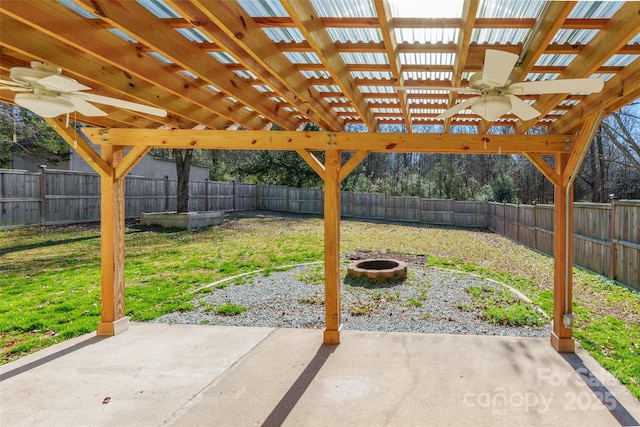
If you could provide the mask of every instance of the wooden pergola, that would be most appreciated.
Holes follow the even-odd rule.
[[[97,334],[110,336],[128,328],[124,297],[124,177],[152,147],[251,150],[295,150],[324,181],[325,300],[326,320],[324,343],[337,344],[340,340],[340,182],[371,152],[399,153],[524,154],[555,187],[554,240],[554,313],[551,343],[558,352],[574,352],[571,324],[573,239],[572,184],[601,118],[640,97],[640,2],[608,3],[463,0],[451,16],[404,16],[393,0],[341,0],[205,1],[161,0],[139,3],[134,1],[67,0],[60,2],[5,1],[0,3],[0,73],[7,80],[10,67],[26,67],[35,59],[62,68],[63,74],[93,88],[93,92],[167,109],[168,117],[161,118],[105,107],[108,117],[71,117],[92,127],[81,130],[100,149],[98,154],[61,116],[46,121],[101,175],[101,208],[102,312]],[[467,86],[470,73],[480,71],[486,49],[504,50],[520,55],[509,81],[599,76],[605,80],[604,91],[592,94],[557,94],[524,96],[542,115],[526,122],[508,114],[491,123],[466,110],[446,120],[435,117],[469,95],[435,90],[396,91],[398,85],[438,87]],[[384,125],[404,125],[404,133],[384,133]],[[300,132],[306,123],[317,123],[321,132]],[[361,124],[370,132],[348,132],[351,125]],[[1,101],[13,102],[12,92],[0,91]],[[324,151],[324,165],[312,152]],[[341,159],[344,152],[354,153],[343,165]],[[273,123],[286,131],[269,131]],[[495,126],[509,132],[494,133]]]

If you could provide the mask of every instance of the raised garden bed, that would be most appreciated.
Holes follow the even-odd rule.
[[[185,229],[190,230],[196,228],[211,227],[209,226],[220,225],[223,223],[224,216],[222,211],[210,211],[206,212],[189,212],[185,213],[169,212],[145,213],[141,213],[141,225],[157,225],[164,228]]]

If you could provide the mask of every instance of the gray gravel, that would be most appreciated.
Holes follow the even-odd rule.
[[[410,265],[410,277],[407,281],[373,285],[349,279],[342,280],[341,289],[341,298],[343,329],[350,330],[433,333],[546,337],[550,335],[550,325],[539,328],[494,325],[480,319],[472,312],[460,310],[457,305],[471,303],[471,297],[462,289],[468,286],[501,286],[495,282],[487,281],[466,274],[422,266]],[[274,272],[266,276],[261,275],[248,277],[222,288],[212,288],[212,292],[199,294],[192,302],[196,310],[168,314],[152,321],[156,323],[194,324],[267,327],[324,329],[323,285],[305,283],[298,279],[301,273],[319,268],[318,266],[305,266],[286,271]],[[215,308],[228,302],[247,308],[246,312],[233,316],[224,316],[215,313]],[[421,302],[422,306],[410,305],[410,298]]]

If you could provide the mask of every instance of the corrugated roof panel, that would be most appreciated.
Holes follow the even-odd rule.
[[[410,113],[421,114],[434,114],[438,115],[444,112],[445,111],[444,107],[443,109],[426,109],[420,108],[416,109],[412,108]]]
[[[328,72],[323,70],[321,71],[305,70],[301,70],[300,72],[304,77],[308,79],[315,78],[331,78],[331,74]]]
[[[615,76],[615,74],[605,73],[595,73],[588,77],[593,78],[600,78],[604,80],[605,82],[609,80]]]
[[[472,42],[480,43],[499,44],[515,44],[524,43],[530,31],[529,29],[523,28],[474,28],[472,32],[471,39]]]
[[[433,43],[457,43],[459,32],[459,28],[396,28],[395,33],[398,43],[428,43],[426,42]]]
[[[214,86],[209,84],[210,85],[205,85],[205,86],[207,89],[217,93],[221,92],[222,91],[218,88]]]
[[[379,79],[388,80],[392,78],[392,72],[364,71],[352,71],[351,74],[353,78],[364,79]]]
[[[556,73],[528,73],[526,77],[525,81],[534,81],[549,80],[553,80],[558,78],[560,74]]]
[[[292,112],[299,111],[296,108],[288,106],[284,107],[283,106],[283,110],[288,112]]]
[[[159,61],[165,64],[170,64],[174,63],[173,61],[158,53],[154,51],[148,51],[147,54]]]
[[[221,63],[225,64],[229,64],[238,63],[232,56],[224,52],[208,52],[210,53],[208,54]]]
[[[253,85],[253,87],[257,90],[262,93],[271,93],[275,91],[270,87],[267,85]]]
[[[300,43],[305,41],[305,38],[298,28],[264,28],[262,29],[271,40],[277,43],[279,42],[283,42],[292,43],[290,42]]]
[[[314,85],[314,88],[319,92],[341,92],[341,89],[336,85]]]
[[[427,1],[405,0],[389,0],[389,4],[391,11],[392,17],[410,18],[415,17],[442,18],[458,18],[462,17],[463,0],[431,0]]]
[[[451,80],[453,73],[451,72],[403,72],[404,79],[415,80]]]
[[[378,28],[340,28],[328,27],[327,31],[334,42],[341,42],[345,43],[350,42],[373,42],[378,43],[383,41],[380,29]]]
[[[116,28],[109,28],[108,31],[113,34],[125,41],[132,43],[139,43],[136,39],[132,37],[128,34],[121,30]]]
[[[585,45],[589,43],[598,32],[600,30],[590,29],[560,29],[556,34],[550,43],[557,43],[561,44],[565,43]]]
[[[330,104],[333,103],[343,103],[348,102],[350,101],[346,98],[329,97],[325,97],[327,98],[324,98],[326,102]]]
[[[579,104],[580,101],[576,100],[565,100],[567,99],[560,101],[559,105],[564,106],[573,106]]]
[[[180,70],[179,73],[191,78],[196,79],[198,78],[198,76],[191,72],[187,70]]]
[[[211,43],[213,41],[199,30],[196,28],[176,28],[176,31],[182,35],[190,41],[200,43],[207,42]]]
[[[628,42],[629,45],[638,44],[640,44],[640,32]]]
[[[429,53],[425,52],[423,53],[400,53],[399,57],[402,65],[454,65],[455,54],[451,53],[435,53],[431,52]]]
[[[398,108],[371,108],[372,113],[387,114],[401,114],[402,110]]]
[[[395,93],[396,91],[394,87],[390,86],[359,86],[360,89],[362,93]]]
[[[162,0],[137,0],[137,2],[159,18],[180,18],[181,16],[173,9]]]
[[[624,2],[618,1],[579,1],[568,16],[570,18],[611,18],[622,6]]]
[[[238,0],[238,2],[251,17],[287,17],[289,16],[279,0]]]
[[[85,9],[79,6],[72,1],[70,0],[58,0],[58,2],[70,9],[81,16],[88,19],[98,19],[98,16],[85,10]]]
[[[334,107],[333,110],[339,113],[354,113],[356,112],[355,108],[349,107]]]
[[[375,103],[379,104],[388,103],[392,105],[394,105],[398,103],[398,101],[397,100],[393,100],[392,104],[389,99],[385,98],[371,98],[367,97],[366,99],[368,103]]]
[[[602,65],[607,66],[626,66],[630,64],[637,59],[640,55],[624,54],[614,54]]]
[[[562,115],[566,114],[567,110],[552,110],[547,114],[554,115]]]
[[[292,63],[297,64],[320,64],[321,62],[318,56],[313,52],[282,52]]]
[[[311,2],[318,13],[319,17],[338,17],[342,18],[351,17],[375,17],[377,16],[375,8],[371,0],[312,0]]]
[[[567,66],[576,58],[577,54],[542,54],[538,59],[535,65],[538,66]]]
[[[269,97],[269,99],[275,103],[283,103],[287,102],[284,98],[280,97]]]
[[[388,64],[388,58],[385,53],[371,52],[340,52],[341,57],[346,64],[383,64],[381,65]]]
[[[541,1],[506,0],[505,0],[482,0],[478,8],[478,12],[476,16],[479,18],[537,18],[545,2]]]

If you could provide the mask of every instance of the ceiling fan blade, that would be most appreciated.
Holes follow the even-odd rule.
[[[409,90],[434,90],[452,92],[467,93],[471,93],[478,94],[482,92],[471,88],[455,87],[426,86],[395,86],[396,91]]]
[[[474,104],[478,100],[482,97],[475,97],[467,100],[463,102],[457,104],[453,107],[447,110],[443,113],[436,117],[436,119],[448,118],[469,107]]]
[[[90,90],[91,88],[80,83],[75,80],[70,78],[57,75],[52,75],[38,80],[37,83],[45,87],[46,89],[53,90],[60,92],[72,92],[86,90]]]
[[[72,102],[77,112],[87,117],[107,116],[107,113],[82,99],[76,96],[64,96],[63,98]]]
[[[562,79],[554,80],[534,81],[515,83],[509,86],[508,91],[513,94],[518,95],[541,94],[573,93],[577,92],[592,93],[600,92],[604,86],[604,80],[599,78],[579,78],[577,79]]]
[[[505,85],[518,59],[518,55],[508,52],[490,49],[485,50],[485,57],[482,72],[482,80],[491,87],[501,87]]]
[[[514,95],[508,94],[506,95],[511,101],[511,112],[517,116],[522,120],[526,121],[531,120],[540,116],[541,114],[540,112],[530,105],[516,96]]]
[[[31,91],[31,89],[22,87],[20,86],[0,86],[0,90],[10,90],[16,92],[26,92]]]
[[[28,85],[18,82],[11,80],[0,79],[0,84],[11,86],[20,87],[28,87]]]
[[[129,110],[161,117],[166,117],[167,113],[166,110],[161,109],[119,99],[99,95],[88,93],[74,93],[74,95],[80,95],[84,100],[101,104],[108,105]]]

